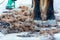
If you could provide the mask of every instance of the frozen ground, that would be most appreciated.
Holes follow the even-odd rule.
[[[5,34],[0,33],[0,40],[41,40],[42,39],[43,40],[48,39],[43,36],[31,37],[20,37],[17,35],[25,35],[29,32],[23,32],[21,33],[16,33],[4,35]],[[54,34],[55,40],[60,40],[60,33],[56,33],[58,34]]]
[[[20,6],[25,5],[31,7],[32,3],[31,1],[33,0],[17,0],[16,3],[16,8]],[[57,16],[60,16],[60,0],[54,0],[54,9],[57,13],[58,12]],[[0,13],[1,15],[3,11],[6,11],[6,8],[5,10],[8,0],[4,0],[6,1],[4,3],[0,5]],[[0,1],[1,1],[2,0],[0,0]]]
[[[4,36],[0,35],[2,36],[0,39],[1,40],[38,40],[38,37],[19,37],[16,35],[24,35],[28,33],[29,32],[21,32],[23,33],[18,33],[8,34]]]
[[[12,37],[12,40],[14,39],[14,40],[18,40],[21,39],[21,40],[24,40],[23,38],[16,37],[17,33],[16,34],[10,34],[5,36],[4,34],[0,33],[0,40],[8,40],[8,39],[11,40]],[[19,7],[19,5],[27,5],[27,6],[31,6],[31,2],[32,0],[18,0],[16,1],[16,8]],[[59,13],[57,14],[57,16],[60,16],[60,0],[54,0],[54,10]],[[0,5],[0,14],[2,14],[3,11],[7,10],[5,9],[7,4],[7,2],[8,0],[5,0],[5,2],[2,5]],[[60,33],[54,35],[54,37],[58,38],[56,40],[60,40]],[[31,40],[38,40],[38,39],[36,39],[33,37],[33,38],[27,38]],[[7,38],[9,38],[7,39]],[[0,0],[1,1],[1,0]],[[20,34],[20,33],[19,34]],[[13,35],[14,35],[14,36]],[[15,39],[16,38],[16,39]],[[26,39],[25,40],[26,40]]]
[[[33,0],[26,0],[28,1],[24,0],[17,0],[16,3],[16,8],[20,6],[25,5],[30,7],[32,3],[31,1]],[[7,10],[5,9],[8,1],[9,0],[5,0],[3,4],[0,5],[0,15],[3,11]],[[2,0],[0,0],[0,1],[1,1]]]

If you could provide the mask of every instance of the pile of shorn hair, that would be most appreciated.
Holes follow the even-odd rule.
[[[37,27],[37,25],[38,24],[34,23],[31,10],[26,6],[22,6],[18,8],[20,9],[18,11],[14,10],[8,11],[10,13],[5,13],[0,16],[0,22],[1,30],[8,29],[6,31],[9,33],[17,32],[30,31],[35,30],[35,27]]]

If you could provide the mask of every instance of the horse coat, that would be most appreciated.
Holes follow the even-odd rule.
[[[34,6],[34,20],[42,20],[43,19],[44,20],[48,20],[55,19],[54,12],[53,4],[53,0],[43,0],[43,3],[42,0],[34,0],[33,3],[34,1],[33,6],[34,4],[33,8]],[[42,10],[42,6],[44,6],[43,8]],[[45,7],[45,8],[44,9],[44,7]],[[44,18],[45,16],[45,19]]]

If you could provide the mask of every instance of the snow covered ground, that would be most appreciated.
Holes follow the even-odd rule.
[[[20,39],[23,40],[27,40],[27,37],[26,39],[24,38],[25,39],[18,37],[15,36],[18,34],[18,33],[5,35],[1,33],[0,34],[0,40],[20,40]],[[20,6],[20,5],[24,5],[31,6],[32,2],[31,1],[33,0],[17,0],[16,3],[16,8]],[[60,0],[54,0],[54,9],[57,13],[58,12],[57,16],[60,16]],[[0,5],[0,14],[2,14],[2,12],[6,10],[6,8],[5,10],[8,0],[4,0],[6,1],[4,3]],[[60,40],[60,33],[56,34],[53,36],[57,39],[55,40]],[[31,40],[38,40],[38,38],[34,37],[32,38],[28,38],[28,40],[30,39]],[[1,1],[2,0],[0,0],[0,1]],[[19,33],[19,34],[20,34],[21,33]],[[7,39],[7,38],[8,38],[9,39]]]
[[[4,36],[1,35],[1,36],[0,40],[38,40],[39,37],[19,37],[16,35],[25,35],[29,32],[21,32],[23,33],[18,33],[8,34]]]
[[[54,36],[56,40],[60,40],[60,33],[55,34]]]
[[[16,3],[16,8],[20,6],[20,5],[24,5],[31,6],[32,4],[32,0],[17,0]],[[60,0],[54,0],[54,10],[60,13]],[[5,9],[7,4],[8,0],[4,0],[6,1],[4,3],[0,5],[0,13],[3,11],[7,10]],[[0,0],[0,1],[1,1],[2,0]]]
[[[25,5],[31,7],[32,1],[33,0],[26,0],[28,1],[24,0],[17,0],[16,3],[16,8],[20,6]],[[3,11],[7,10],[5,9],[8,2],[8,0],[5,0],[3,4],[0,5],[0,15]],[[2,0],[0,0],[0,1],[1,1]]]
[[[20,33],[14,33],[5,35],[1,33],[0,34],[0,40],[46,40],[48,37],[47,38],[43,36],[31,37],[20,37],[17,35],[25,35],[29,33],[27,32],[24,32]],[[58,34],[54,34],[55,40],[60,40],[60,33],[56,33]]]

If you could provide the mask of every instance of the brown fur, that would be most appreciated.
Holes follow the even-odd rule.
[[[40,0],[40,12],[41,12],[41,17],[42,17],[42,20],[46,20],[47,15],[46,17],[47,9],[48,9],[48,5],[49,5],[49,0],[43,0],[44,1],[44,5],[43,4],[42,0]],[[35,0],[33,1],[33,9],[32,10],[33,10],[33,16],[34,16],[34,7],[35,7]],[[44,9],[41,8],[45,5],[45,8]],[[43,5],[43,6],[42,5]]]
[[[34,25],[33,22],[34,24],[33,19],[31,16],[32,14],[31,15],[32,11],[31,13],[30,9],[27,8],[29,7],[23,6],[19,9],[22,9],[16,12],[12,11],[14,12],[11,11],[12,14],[6,14],[8,13],[1,15],[0,19],[4,22],[9,22],[10,24],[9,32],[10,31],[15,30],[22,31],[26,31],[35,30],[31,27],[34,27],[31,25]],[[26,23],[27,21],[27,25],[26,27]],[[4,15],[4,19],[3,17]],[[23,10],[25,11],[22,11]],[[30,25],[29,26],[29,24],[30,24]]]

